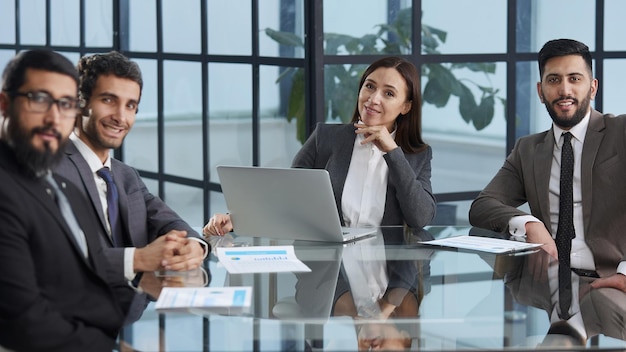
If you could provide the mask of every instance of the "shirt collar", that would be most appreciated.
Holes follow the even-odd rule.
[[[560,139],[562,134],[566,132],[570,132],[574,138],[582,143],[584,142],[585,137],[590,118],[590,110],[581,121],[567,131],[562,129],[555,124],[552,124],[553,128],[554,137],[557,144]]]
[[[111,170],[111,158],[107,157],[106,161],[103,164],[93,150],[86,144],[73,132],[70,134],[70,139],[74,144],[80,153],[88,164],[92,172],[94,173],[103,167],[107,167]]]

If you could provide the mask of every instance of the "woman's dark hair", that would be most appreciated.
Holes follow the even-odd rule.
[[[396,133],[395,140],[405,153],[416,153],[421,151],[427,147],[421,136],[421,88],[419,78],[419,74],[416,68],[411,62],[399,57],[385,57],[374,62],[364,71],[359,84],[359,90],[362,88],[366,78],[378,68],[395,68],[398,73],[402,76],[407,86],[407,101],[411,101],[411,107],[408,113],[399,115],[396,120]],[[357,97],[357,101],[351,122],[355,123],[359,121],[360,117]]]

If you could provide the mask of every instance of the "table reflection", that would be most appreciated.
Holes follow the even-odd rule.
[[[143,273],[139,284],[139,288],[149,295],[154,300],[158,299],[161,290],[165,287],[202,287],[210,285],[211,278],[210,271],[202,267],[196,269],[187,271],[167,271],[147,272]]]
[[[506,286],[515,300],[521,304],[538,308],[544,310],[551,326],[540,346],[544,347],[555,346],[585,346],[588,340],[598,335],[602,335],[626,341],[626,326],[624,322],[626,315],[626,293],[613,288],[593,288],[589,285],[597,278],[593,273],[572,271],[572,294],[571,317],[566,320],[559,318],[556,311],[559,302],[558,287],[558,260],[541,250],[527,255],[503,257],[498,266],[494,269],[502,275]]]
[[[252,310],[246,314],[185,313],[201,320],[206,334],[202,338],[204,348],[220,350],[224,345],[219,337],[237,330],[237,347],[232,350],[368,350],[372,349],[438,351],[442,350],[573,349],[600,349],[596,336],[603,335],[617,340],[609,342],[619,344],[626,340],[626,293],[613,289],[594,289],[590,285],[594,278],[572,273],[574,291],[573,318],[563,323],[555,313],[558,297],[554,276],[558,269],[558,262],[542,250],[502,255],[422,245],[420,241],[459,235],[476,235],[494,237],[498,234],[468,227],[441,227],[411,230],[403,227],[382,227],[376,236],[345,244],[308,241],[276,241],[271,239],[243,237],[232,234],[211,239],[212,247],[293,245],[297,256],[312,272],[291,273],[230,274],[211,256],[202,270],[187,272],[167,272],[145,273],[140,287],[156,299],[163,287],[204,286],[250,286],[253,290]],[[267,326],[277,326],[277,335],[268,335]],[[250,334],[239,332],[247,324]],[[171,314],[168,318],[179,319],[180,315]]]
[[[432,239],[432,235],[423,229],[413,230],[400,227],[382,228],[379,235],[336,247],[333,260],[323,261],[316,260],[304,261],[313,271],[306,273],[297,273],[295,300],[298,305],[299,315],[308,318],[323,318],[344,316],[352,318],[360,350],[376,349],[399,350],[410,348],[413,337],[418,335],[418,324],[399,325],[398,320],[419,318],[419,305],[424,295],[430,291],[429,274],[430,276],[429,259],[434,252],[431,248],[415,249],[416,256],[424,259],[414,260],[398,259],[393,255],[387,255],[387,250],[393,250],[395,246],[415,244],[419,241]],[[294,245],[298,254],[298,248],[303,248],[308,244],[297,240]],[[313,341],[314,347],[321,347],[321,341]]]

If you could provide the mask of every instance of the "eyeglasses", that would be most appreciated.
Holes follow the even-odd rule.
[[[28,107],[33,112],[40,113],[44,113],[49,111],[53,104],[57,105],[61,114],[67,118],[75,118],[78,112],[78,108],[79,104],[77,99],[71,98],[65,98],[55,99],[49,94],[45,92],[36,91],[34,92],[16,92],[8,94],[14,97],[21,96],[26,97],[28,101]]]

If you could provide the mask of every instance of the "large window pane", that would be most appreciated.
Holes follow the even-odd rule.
[[[562,38],[571,38],[582,42],[588,45],[593,52],[595,45],[595,10],[596,2],[585,0],[574,0],[568,1],[566,7],[563,2],[555,1],[546,1],[532,0],[535,13],[534,17],[533,26],[535,42],[530,51],[538,52],[547,40]]]
[[[232,64],[210,63],[208,67],[209,75],[209,124],[210,172],[212,182],[219,182],[215,169],[215,165],[252,165],[252,66],[245,64]]]
[[[200,3],[197,1],[162,0],[163,32],[163,49],[166,52],[181,53],[200,53],[201,51]],[[232,18],[234,16],[227,16]]]
[[[79,0],[62,0],[60,1],[56,1],[52,7],[51,5],[51,41],[52,45],[67,46],[78,46],[80,43],[80,30],[79,25],[80,13]]]
[[[208,0],[207,7],[208,29],[208,50],[210,54],[219,55],[250,55],[252,51],[251,1],[247,0],[240,0],[218,1]],[[259,7],[265,2],[261,1]]]
[[[426,68],[428,74],[422,81],[424,101],[422,112],[422,124],[425,141],[433,147],[432,174],[432,184],[434,193],[460,192],[482,189],[502,164],[505,153],[506,122],[504,108],[501,98],[505,98],[506,76],[506,63],[488,63],[454,64],[429,64]],[[460,97],[446,89],[444,84],[435,84],[450,74],[457,80],[454,85],[463,93]],[[478,68],[487,69],[494,74],[476,71]],[[449,94],[447,101],[439,99]],[[444,76],[441,72],[448,72]]]
[[[151,0],[134,0],[129,2],[129,44],[130,50],[135,51],[155,52],[156,50],[157,37],[156,24],[156,2]]]
[[[301,68],[295,75],[289,73],[296,72],[297,68],[288,68],[273,66],[260,66],[260,87],[259,91],[260,97],[260,139],[261,143],[260,150],[261,159],[260,164],[264,166],[289,167],[293,158],[301,146],[296,135],[299,127],[301,135],[304,139],[305,118],[304,113],[304,91],[292,88],[304,85],[304,79]],[[288,107],[290,103],[301,107],[300,111],[288,113]],[[285,76],[282,80],[276,82],[282,71]]]
[[[361,76],[367,65],[357,64],[351,64],[349,65],[326,65],[324,70],[325,100],[324,112],[326,112],[326,117],[325,119],[327,123],[347,123],[351,120],[356,104],[359,88],[359,83]]]
[[[410,53],[411,31],[411,17],[410,8],[388,8],[388,1],[370,0],[348,0],[344,1],[324,0],[324,16],[325,55],[348,55],[394,53]],[[387,25],[398,30],[398,35],[389,35],[385,30],[380,34],[381,26]]]
[[[624,40],[624,30],[613,28],[617,25],[618,27],[623,21],[623,17],[626,12],[626,3],[622,0],[604,0],[605,7],[604,16],[604,33],[605,37],[604,45],[604,49],[608,51],[622,51],[626,50],[626,43]]]
[[[436,47],[437,52],[448,54],[453,53],[501,53],[506,52],[507,18],[507,2],[499,0],[475,0],[471,1],[459,0],[423,0],[422,5],[422,15],[423,25],[435,28],[446,33],[445,42]],[[428,54],[429,43],[423,42],[423,52]],[[443,37],[437,37],[438,41]]]
[[[45,2],[36,0],[20,0],[19,27],[21,44],[42,45],[46,45],[46,24],[47,24],[45,8]]]
[[[128,164],[138,169],[155,172],[158,172],[158,152],[157,113],[158,109],[157,100],[157,66],[155,60],[133,59],[140,66],[144,83],[138,112],[134,125],[130,133],[126,137],[123,145],[124,151],[124,161]]]
[[[15,51],[13,50],[0,50],[0,67],[4,68],[11,59],[12,58],[15,56]]]
[[[85,1],[85,15],[87,20],[85,20],[85,42],[88,47],[113,47],[113,7],[112,0],[91,0],[89,1]]]
[[[422,72],[427,75],[422,77],[423,97],[423,127],[425,132],[454,136],[470,136],[480,134],[479,140],[490,139],[498,143],[503,143],[505,139],[506,123],[503,101],[506,97],[506,65],[502,63],[442,63],[440,64],[425,64]]]
[[[516,113],[515,126],[516,130],[515,139],[533,133],[536,129],[534,122],[532,111],[536,105],[538,98],[536,84],[539,79],[538,74],[538,70],[532,68],[537,66],[536,61],[516,62],[516,82],[515,97],[516,105],[515,109]]]
[[[203,202],[203,192],[201,188],[192,187],[173,183],[166,182],[164,185],[165,192],[164,199],[168,206],[174,210],[181,218],[191,226],[195,228],[201,228],[204,224],[204,219],[202,206]]]
[[[201,64],[196,62],[164,61],[164,102],[165,134],[163,143],[165,154],[164,168],[166,173],[197,179],[202,179],[203,175],[202,168],[203,163],[202,152],[202,88],[201,79],[202,75]]]
[[[599,82],[599,87],[602,91],[603,101],[603,109],[605,113],[621,114],[626,113],[624,110],[624,94],[623,87],[626,68],[626,59],[613,59],[604,61],[604,77],[603,82]]]
[[[210,204],[210,211],[207,215],[207,219],[211,216],[216,213],[228,213],[228,207],[227,207],[223,193],[219,192],[210,191],[209,194],[210,200],[209,198]]]
[[[268,0],[259,2],[259,12],[263,14],[259,19],[259,54],[262,56],[297,57],[299,58],[304,57],[304,5],[303,0]],[[274,35],[271,31],[280,31]],[[291,40],[295,40],[296,44]]]
[[[0,43],[7,44],[13,44],[15,40],[15,1],[2,1],[2,7],[3,11],[0,11]]]

